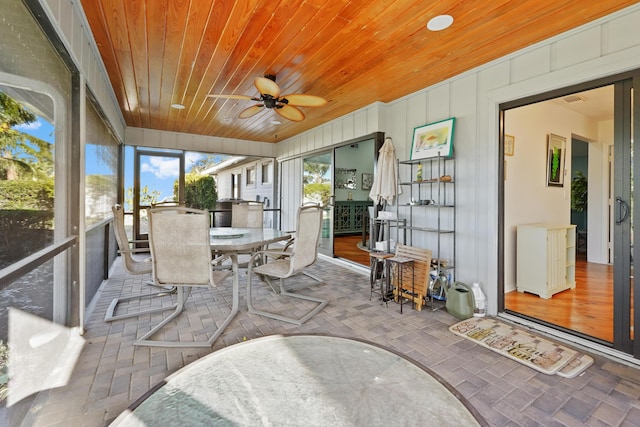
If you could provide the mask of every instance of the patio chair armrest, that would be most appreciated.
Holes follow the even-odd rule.
[[[129,240],[128,243],[149,243],[149,240],[147,239],[143,239],[139,240]]]
[[[136,253],[149,253],[149,248],[132,248],[130,249],[118,249],[118,253],[122,254],[127,253],[135,254]]]
[[[262,256],[266,256],[271,258],[276,259],[284,257],[288,257],[292,255],[292,251],[280,250],[274,250],[268,249],[266,250],[258,251],[252,255],[252,258],[260,257]]]
[[[211,262],[212,265],[218,265],[227,260],[231,258],[231,256],[227,254],[223,254],[225,255],[220,255],[215,257]]]

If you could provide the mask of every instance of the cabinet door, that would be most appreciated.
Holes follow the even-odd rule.
[[[548,259],[547,266],[547,285],[548,291],[552,292],[560,288],[565,289],[567,284],[566,271],[566,253],[567,241],[566,237],[567,233],[567,229],[550,229],[547,233],[547,255]]]
[[[337,233],[345,232],[349,232],[351,228],[351,206],[347,204],[336,204],[335,209],[335,217],[334,231]]]
[[[354,210],[352,218],[352,225],[353,231],[359,231],[363,229],[365,224],[364,223],[366,217],[366,213],[368,208],[367,204],[366,203],[355,205]]]

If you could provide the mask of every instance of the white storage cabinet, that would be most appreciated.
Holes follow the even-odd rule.
[[[517,291],[536,294],[545,299],[551,298],[555,294],[562,291],[575,288],[576,284],[575,279],[576,225],[529,224],[517,226]]]

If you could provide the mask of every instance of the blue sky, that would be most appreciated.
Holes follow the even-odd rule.
[[[23,132],[37,137],[38,138],[48,142],[53,142],[53,133],[54,129],[53,125],[44,119],[39,116],[37,121],[32,123],[15,126],[15,129],[19,130]]]
[[[151,191],[156,190],[160,192],[159,200],[173,197],[173,185],[178,176],[179,164],[177,159],[154,156],[143,156],[141,166],[141,180],[142,186],[147,185]],[[39,116],[37,121],[32,123],[14,127],[18,130],[54,144],[54,128],[52,124]],[[87,175],[100,174],[112,174],[107,165],[98,158],[96,145],[86,145],[85,154]],[[125,151],[125,188],[133,187],[133,170],[134,152],[132,147],[127,147]],[[184,157],[187,173],[196,161],[204,157],[202,153],[187,152]]]
[[[20,131],[29,134],[55,145],[54,136],[54,126],[46,120],[38,116],[37,121],[27,124],[19,125],[14,128]],[[96,147],[92,145],[88,145],[85,152],[87,171],[85,172],[89,175],[94,174],[107,174],[111,173],[107,166],[102,162],[98,160],[96,153]]]
[[[173,185],[179,174],[179,160],[175,158],[156,156],[145,156],[141,156],[141,187],[148,186],[150,191],[159,191],[160,195],[159,200],[173,197]],[[125,188],[133,187],[134,152],[133,147],[127,147],[125,151]],[[187,173],[196,161],[204,157],[201,153],[187,152],[185,155],[185,164]]]

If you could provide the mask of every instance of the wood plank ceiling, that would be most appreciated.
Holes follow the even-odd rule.
[[[570,0],[455,0],[448,1],[394,0],[82,0],[83,7],[128,126],[267,142],[277,142],[378,101],[388,102],[635,3],[631,0],[574,1]],[[256,102],[246,100],[209,98],[206,94],[217,93],[259,96],[253,79],[266,74],[274,74],[283,94],[298,93],[322,96],[330,102],[322,107],[301,107],[307,118],[299,123],[283,119],[272,110],[266,110],[248,119],[238,119],[238,113]],[[456,18],[451,28],[438,32],[427,31],[426,22],[440,13]],[[186,108],[178,111],[169,106],[182,103]],[[274,119],[281,121],[280,125],[271,124]]]

